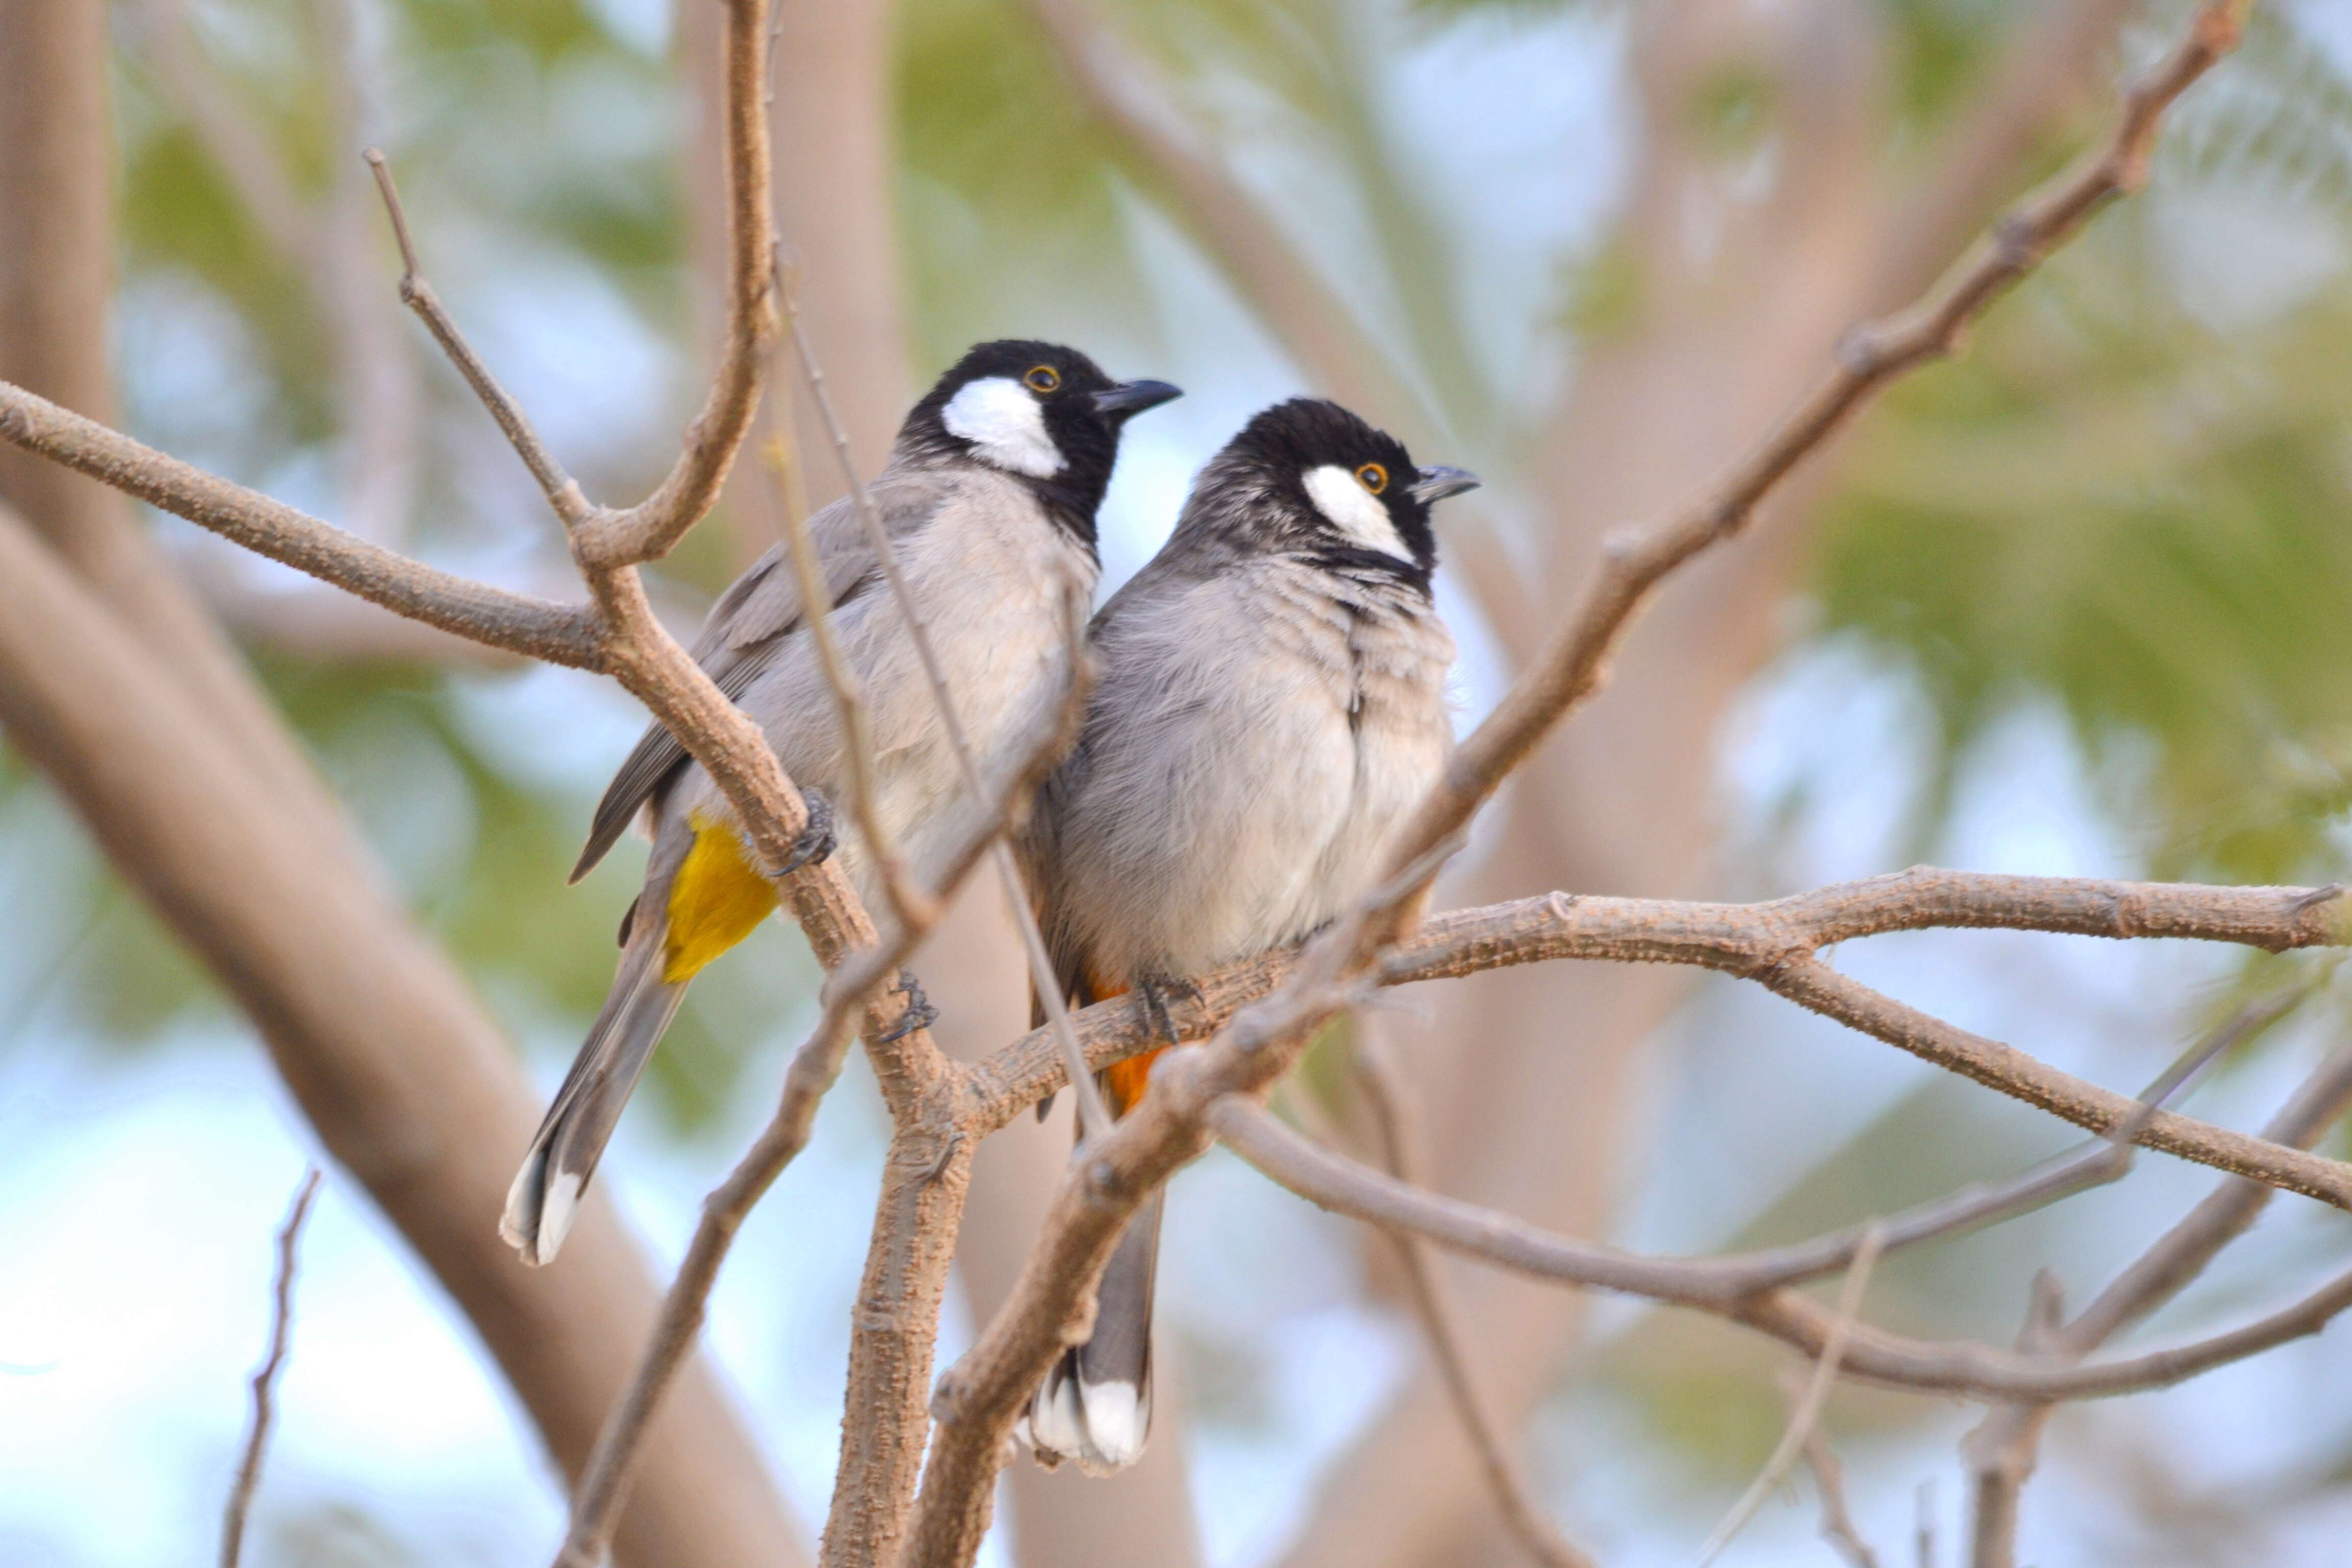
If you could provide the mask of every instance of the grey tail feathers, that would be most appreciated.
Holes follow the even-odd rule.
[[[1033,1398],[1026,1423],[1028,1439],[1040,1461],[1051,1467],[1069,1458],[1088,1475],[1106,1476],[1129,1467],[1140,1457],[1150,1427],[1151,1409],[1151,1312],[1158,1244],[1164,1193],[1155,1193],[1132,1218],[1105,1269],[1097,1292],[1097,1310],[1090,1339],[1065,1351]]]
[[[538,1131],[509,1194],[499,1228],[502,1236],[531,1265],[544,1265],[556,1257],[574,1216],[579,1199],[656,1043],[670,1022],[688,987],[660,979],[666,950],[666,921],[639,919],[602,1011]]]

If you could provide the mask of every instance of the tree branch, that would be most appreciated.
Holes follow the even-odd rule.
[[[1532,1558],[1549,1568],[1597,1568],[1592,1558],[1566,1540],[1532,1498],[1516,1461],[1479,1395],[1451,1305],[1417,1235],[1406,1227],[1382,1227],[1396,1250],[1412,1302],[1438,1371],[1506,1524]],[[1360,1026],[1350,1047],[1356,1079],[1371,1111],[1387,1173],[1399,1182],[1418,1186],[1423,1183],[1400,1075],[1379,1037]]]
[[[423,274],[416,249],[388,162],[381,151],[371,146],[361,154],[374,178],[404,267],[397,287],[400,300],[416,313],[436,342],[491,416],[568,531],[586,527],[596,510],[544,445],[519,404],[504,391],[447,311]]]
[[[593,670],[605,668],[595,615],[588,606],[557,605],[499,589],[417,563],[265,496],[196,468],[8,383],[0,382],[0,437],[230,540],[259,554],[319,578],[404,616],[477,642],[554,663]]]
[[[2315,1331],[2352,1303],[2352,1272],[2330,1280],[2309,1296],[2236,1331],[2096,1367],[2041,1356],[2022,1356],[1974,1342],[1936,1343],[1913,1340],[1857,1323],[1841,1331],[1837,1317],[1783,1287],[1758,1288],[1742,1268],[1742,1258],[1659,1259],[1548,1233],[1498,1213],[1420,1191],[1338,1157],[1300,1138],[1242,1093],[1213,1100],[1204,1114],[1213,1133],[1263,1173],[1322,1206],[1380,1225],[1406,1226],[1451,1250],[1535,1277],[1644,1297],[1711,1313],[1768,1333],[1818,1359],[1841,1344],[1841,1365],[1855,1375],[1916,1392],[1965,1393],[2055,1400],[2111,1397],[2174,1383]]]
[[[2054,1326],[2044,1347],[2055,1355],[2084,1356],[2174,1298],[2203,1272],[2228,1245],[2249,1229],[2271,1199],[2272,1187],[2239,1177],[2223,1183],[2123,1271],[2073,1321]],[[2007,1568],[2014,1563],[2019,1496],[2035,1464],[2049,1406],[2011,1405],[1991,1410],[1962,1443],[1974,1492],[1970,1551],[1971,1568]],[[2333,1051],[2263,1130],[2263,1137],[2286,1147],[2308,1148],[2352,1106],[2352,1045]]]
[[[273,1289],[271,1333],[265,1359],[251,1378],[252,1415],[235,1479],[225,1508],[219,1561],[222,1568],[238,1568],[243,1551],[248,1510],[258,1484],[275,1414],[274,1390],[289,1350],[298,1241],[322,1178],[315,1167],[306,1173],[277,1238],[277,1272]]]
[[[1784,1434],[1761,1471],[1711,1533],[1700,1552],[1700,1568],[1707,1568],[1786,1477],[1805,1445],[1817,1435],[1817,1423],[1843,1359],[1846,1341],[1857,1321],[1867,1283],[1882,1252],[1885,1232],[1877,1221],[1865,1223],[1863,1238],[1847,1270],[1832,1321],[1811,1376],[1796,1402]]]
[[[1399,861],[1417,856],[1458,831],[1556,722],[1598,692],[1624,631],[1664,578],[1687,561],[1748,527],[1762,501],[1893,381],[1918,366],[1957,353],[1972,323],[1993,301],[2072,237],[2109,199],[2139,188],[2165,110],[2236,44],[2250,0],[2210,0],[2197,12],[2185,38],[2148,78],[2126,93],[2123,115],[2108,142],[2078,167],[1995,225],[1990,236],[1946,284],[1912,310],[1853,331],[1839,349],[1837,369],[1763,445],[1696,507],[1654,532],[1606,541],[1597,575],[1578,611],[1554,637],[1539,659],[1455,753],[1444,778],[1400,837]]]
[[[1755,980],[1807,1006],[2103,1135],[2137,1127],[2132,1142],[2352,1207],[2352,1166],[2168,1112],[2141,1118],[2138,1103],[2050,1067],[2013,1048],[1947,1025],[1832,972],[1813,956],[1818,948],[1870,935],[1941,927],[2026,930],[2112,938],[2162,937],[2225,942],[2276,952],[2346,942],[2348,910],[2336,889],[2244,889],[2011,876],[1918,868],[1754,905],[1550,895],[1434,916],[1381,959],[1377,981],[1388,986],[1557,958],[1694,964]],[[1039,1032],[996,1051],[971,1070],[969,1124],[992,1131],[1061,1085],[1063,1069]],[[1237,964],[1198,981],[1199,997],[1178,1002],[1172,1019],[1185,1038],[1206,1036],[1297,975],[1303,955],[1294,949]],[[1124,998],[1089,1007],[1075,1018],[1090,1067],[1098,1068],[1144,1047],[1150,1033],[1138,1004]],[[1988,1198],[1965,1194],[1916,1222],[1932,1228],[1962,1225]],[[1799,1276],[1843,1267],[1844,1258],[1788,1251],[1780,1265]]]

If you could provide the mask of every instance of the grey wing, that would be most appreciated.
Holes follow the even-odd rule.
[[[738,578],[715,605],[689,652],[730,700],[738,702],[803,616],[799,581],[780,543],[772,547]],[[587,840],[569,879],[575,883],[594,868],[628,828],[641,808],[688,759],[685,748],[658,722],[649,726],[614,775],[595,809]],[[814,515],[808,525],[831,608],[837,609],[878,581],[878,561],[851,499],[845,496]],[[912,533],[938,511],[955,482],[952,476],[930,469],[882,476],[870,489],[887,534],[895,539]]]

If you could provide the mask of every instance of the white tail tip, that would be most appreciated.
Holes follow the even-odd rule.
[[[516,1248],[526,1264],[538,1268],[553,1261],[575,1216],[583,1181],[577,1173],[566,1173],[547,1181],[544,1150],[528,1158],[510,1188],[499,1225],[500,1237]]]
[[[1027,1434],[1033,1447],[1049,1463],[1073,1460],[1088,1476],[1108,1476],[1128,1468],[1141,1457],[1150,1423],[1150,1404],[1134,1384],[1122,1382],[1084,1384],[1076,1377],[1052,1376],[1030,1410]]]

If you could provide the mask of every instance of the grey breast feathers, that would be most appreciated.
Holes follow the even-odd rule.
[[[803,606],[797,574],[780,542],[762,554],[719,598],[689,651],[730,700],[738,700],[802,621]],[[686,749],[657,722],[650,725],[616,773],[595,810],[588,839],[570,879],[576,882],[598,863],[625,832],[645,804],[687,760]],[[825,591],[835,609],[879,583],[879,564],[852,498],[844,497],[816,513],[808,523]],[[869,489],[887,534],[897,542],[929,522],[956,484],[954,474],[933,467],[886,470]]]

